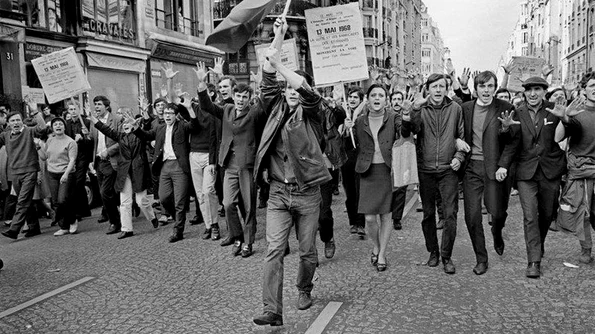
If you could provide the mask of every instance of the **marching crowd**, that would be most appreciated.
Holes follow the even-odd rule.
[[[5,129],[0,135],[0,196],[4,202],[3,217],[11,226],[1,234],[14,240],[26,224],[25,238],[40,234],[38,215],[52,212],[52,224],[59,224],[56,236],[77,233],[79,220],[90,215],[84,187],[89,167],[96,171],[108,233],[123,239],[133,236],[132,214],[141,212],[154,228],[173,220],[173,232],[168,242],[182,241],[191,194],[197,199],[197,216],[191,223],[205,222],[204,239],[219,240],[224,232],[217,223],[221,204],[227,223],[227,233],[220,245],[231,246],[233,256],[251,257],[256,233],[257,192],[266,208],[266,237],[268,244],[263,271],[263,314],[253,318],[256,325],[282,325],[283,257],[289,252],[288,239],[293,226],[299,243],[298,310],[310,308],[313,276],[318,263],[316,233],[324,244],[324,257],[333,258],[335,251],[331,202],[340,180],[343,185],[351,233],[369,237],[372,243],[370,262],[380,273],[388,269],[387,249],[392,229],[400,230],[407,186],[394,186],[395,160],[410,159],[416,166],[423,216],[421,224],[429,257],[427,265],[434,268],[442,262],[445,273],[455,274],[452,252],[456,237],[459,196],[462,191],[464,217],[477,262],[472,272],[480,276],[488,270],[488,257],[481,211],[487,209],[495,253],[502,255],[506,246],[503,236],[510,193],[517,190],[522,208],[527,255],[526,277],[539,278],[546,237],[551,224],[577,235],[581,248],[580,262],[591,263],[591,227],[595,226],[595,204],[592,199],[595,182],[595,117],[595,71],[584,75],[580,90],[570,98],[563,88],[550,89],[546,75],[523,81],[524,92],[511,93],[492,71],[455,73],[431,74],[426,81],[401,92],[372,74],[373,83],[366,89],[349,85],[344,105],[338,95],[322,97],[308,72],[288,70],[278,59],[287,24],[280,18],[274,26],[275,38],[266,53],[266,62],[256,78],[259,84],[256,89],[222,73],[222,61],[218,58],[213,69],[200,62],[195,70],[197,95],[193,97],[172,81],[177,74],[170,63],[163,66],[167,90],[151,104],[141,96],[139,114],[126,106],[112,112],[109,98],[97,95],[83,117],[81,104],[71,99],[64,117],[52,117],[44,107],[40,112],[36,103],[28,100],[28,119],[4,106],[0,107],[0,123]],[[413,143],[416,149],[408,155],[397,149],[402,143]],[[155,213],[149,193],[159,200],[161,214]],[[286,80],[281,85],[277,80],[277,72]],[[218,87],[209,82],[215,75]],[[443,229],[439,243],[437,229]],[[473,76],[473,89],[467,85]]]

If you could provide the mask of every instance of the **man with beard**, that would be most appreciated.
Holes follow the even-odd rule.
[[[463,104],[463,108],[465,131],[465,142],[469,145],[464,170],[463,185],[465,216],[465,220],[476,257],[477,264],[472,271],[477,275],[483,275],[488,270],[488,258],[482,221],[482,198],[484,200],[488,213],[492,215],[492,231],[496,253],[502,255],[504,248],[504,241],[502,237],[502,230],[506,220],[510,189],[512,183],[507,173],[512,162],[512,155],[503,153],[506,144],[510,138],[508,111],[512,110],[512,105],[494,97],[497,84],[497,79],[494,73],[489,71],[485,71],[478,74],[473,81],[478,98]]]

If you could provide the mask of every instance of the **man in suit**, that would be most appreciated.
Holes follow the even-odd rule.
[[[91,127],[91,137],[93,141],[93,153],[94,167],[96,171],[102,200],[108,218],[110,222],[110,226],[106,234],[114,234],[120,232],[121,224],[118,209],[119,199],[114,189],[116,178],[119,155],[119,144],[115,141],[105,136],[94,127]],[[122,122],[120,117],[111,113],[110,100],[104,96],[97,96],[93,99],[95,111],[99,120],[104,124],[117,131],[121,131]]]
[[[488,270],[488,258],[482,221],[482,198],[487,209],[493,218],[492,232],[494,240],[494,248],[500,256],[504,250],[504,242],[502,236],[502,230],[506,221],[511,182],[506,173],[512,161],[512,154],[503,154],[506,144],[510,139],[510,129],[500,122],[499,118],[502,114],[512,110],[513,106],[504,101],[494,98],[495,91],[497,86],[497,79],[494,73],[490,71],[483,71],[474,78],[474,84],[478,97],[474,100],[463,103],[462,107],[464,117],[465,141],[468,145],[467,150],[466,165],[464,169],[463,185],[465,216],[465,220],[476,257],[477,263],[472,272],[480,276]]]
[[[78,106],[73,102],[68,102],[68,109],[71,119],[66,121],[65,134],[74,139],[77,143],[78,151],[75,166],[75,204],[77,221],[83,217],[87,217],[91,215],[85,187],[87,172],[90,164],[93,159],[93,142],[90,135],[89,129],[91,128],[90,122],[87,118],[82,119],[84,123],[82,125],[79,116],[81,111]]]
[[[549,83],[541,77],[531,77],[523,83],[526,100],[517,110],[518,121],[514,121],[513,130],[515,140],[509,144],[517,150],[509,153],[517,155],[518,167],[516,173],[517,184],[523,213],[524,229],[528,260],[528,266],[526,270],[526,276],[530,278],[539,278],[541,272],[540,263],[543,255],[545,238],[558,205],[558,200],[562,175],[566,173],[566,160],[564,152],[554,139],[557,125],[561,122],[560,118],[549,112],[555,107],[554,103],[543,100]],[[561,106],[565,106],[565,101],[560,101]]]
[[[135,127],[134,134],[141,139],[148,141],[155,140],[155,152],[152,163],[152,170],[154,174],[160,175],[159,184],[159,198],[162,206],[171,216],[175,217],[174,230],[169,239],[170,244],[182,240],[186,218],[186,203],[191,182],[189,155],[189,137],[192,131],[199,131],[195,113],[192,107],[190,98],[186,96],[183,104],[168,103],[163,113],[164,124],[148,131]],[[190,117],[190,122],[178,121],[177,117],[180,111],[187,112]],[[146,122],[151,121],[147,113],[143,111],[143,117]]]
[[[227,104],[223,107],[217,105],[212,102],[208,94],[205,79],[202,74],[204,70],[204,64],[201,64],[197,72],[199,101],[202,110],[221,120],[222,127],[221,142],[218,158],[218,163],[224,170],[223,193],[223,199],[229,230],[229,239],[233,241],[232,256],[250,257],[253,253],[252,245],[255,239],[256,227],[255,213],[256,209],[256,191],[253,176],[254,161],[260,135],[256,132],[266,120],[266,116],[258,104],[251,107],[249,103],[253,92],[250,86],[245,84],[238,84],[234,86],[233,91],[234,104]],[[242,227],[238,213],[238,206],[240,197],[243,203],[244,211],[244,226]]]

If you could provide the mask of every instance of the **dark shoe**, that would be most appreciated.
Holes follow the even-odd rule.
[[[154,218],[151,222],[153,227],[156,228],[158,228],[159,222],[157,218]]]
[[[163,226],[168,225],[169,223],[169,217],[165,215],[161,215],[158,220],[162,227]]]
[[[35,228],[37,229],[31,229],[24,234],[24,236],[28,238],[31,237],[42,234],[39,228]]]
[[[378,272],[381,272],[386,271],[387,267],[387,263],[382,263],[378,262],[376,265],[376,268]]]
[[[477,263],[473,270],[473,272],[477,275],[481,275],[487,272],[488,266],[487,262],[479,262],[481,263]]]
[[[132,209],[133,217],[135,217],[135,218],[139,216],[141,211],[139,206],[135,203],[134,202]]]
[[[194,216],[189,222],[190,225],[198,225],[204,223],[204,219],[202,217]]]
[[[240,255],[242,249],[242,245],[241,241],[237,240],[236,240],[232,248],[232,254],[233,256],[237,256]]]
[[[290,248],[288,244],[287,247],[286,247],[284,252],[284,256],[286,256],[290,254]]]
[[[50,226],[52,226],[52,227],[57,225],[57,221],[53,220],[53,222],[52,220]]]
[[[299,294],[298,298],[297,307],[299,310],[305,310],[311,307],[312,305],[312,300],[310,292],[300,291]]]
[[[416,212],[423,212],[423,207],[420,203],[416,209]]]
[[[26,226],[22,228],[20,233],[24,234],[28,232],[29,231],[29,227],[27,226]]]
[[[589,264],[593,259],[591,255],[591,248],[582,248],[582,252],[579,258],[579,262],[586,264]]]
[[[245,258],[250,257],[253,253],[252,245],[250,244],[244,244],[241,251],[241,257]]]
[[[169,241],[170,243],[174,243],[183,240],[183,233],[175,233],[170,236]]]
[[[330,241],[325,243],[325,248],[324,253],[325,251],[325,257],[328,259],[330,259],[335,256],[334,255],[336,250],[336,248],[334,240],[332,240]]]
[[[106,233],[107,235],[114,234],[120,232],[120,228],[115,226],[115,225],[112,224]]]
[[[212,228],[205,228],[202,238],[204,240],[210,239],[211,237],[212,232]]]
[[[372,266],[376,266],[378,262],[378,254],[374,254],[372,251],[370,260],[372,265]]]
[[[436,229],[443,229],[444,227],[444,220],[440,219],[436,225]]]
[[[253,318],[253,322],[258,325],[283,326],[283,319],[281,315],[276,314],[269,312],[265,312],[265,313],[259,316]]]
[[[16,232],[11,230],[7,230],[1,233],[1,234],[6,237],[11,239],[15,239],[15,241],[18,237],[18,232]]]
[[[102,216],[98,219],[98,223],[103,223],[108,221],[109,220],[108,217],[104,216]]]
[[[357,233],[360,237],[364,237],[366,235],[365,228],[363,226],[359,226],[358,225],[357,230],[358,228]]]
[[[455,274],[456,270],[454,264],[451,259],[448,259],[442,258],[442,260],[444,268],[444,272],[448,274]]]
[[[213,224],[211,228],[212,230],[211,235],[211,239],[214,240],[219,240],[220,238],[220,233],[218,224]]]
[[[539,278],[540,276],[540,262],[529,262],[526,271],[526,277],[531,278]]]
[[[432,251],[434,252],[431,252],[430,256],[427,262],[427,265],[430,267],[434,267],[438,266],[439,262],[439,253],[436,251]]]
[[[501,229],[492,227],[491,229],[493,237],[494,243],[494,248],[496,252],[498,255],[502,255],[504,251],[504,247],[505,247],[503,238],[502,237],[502,231]]]
[[[351,225],[350,229],[350,233],[353,234],[357,234],[358,231],[358,227],[355,225]]]
[[[118,239],[122,239],[134,236],[133,231],[122,231],[118,237],[116,238]]]
[[[393,226],[394,230],[400,230],[402,229],[402,225],[400,220],[393,220]]]
[[[231,238],[228,237],[226,238],[222,241],[220,245],[223,247],[228,246],[234,244],[234,240]]]
[[[559,230],[558,226],[556,222],[557,221],[554,221],[550,224],[549,229],[551,231],[558,232]]]

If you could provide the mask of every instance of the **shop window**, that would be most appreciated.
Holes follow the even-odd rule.
[[[204,33],[204,21],[203,23],[204,16],[201,3],[193,0],[155,0],[156,16],[156,26],[162,28],[176,31],[198,37]]]
[[[134,9],[134,0],[82,0],[82,12],[83,22],[82,26],[85,35],[107,40],[116,41],[129,44],[136,44],[137,39],[136,24]]]
[[[12,11],[13,11],[25,14],[27,26],[45,29],[55,32],[63,32],[65,23],[60,0],[12,0]]]

